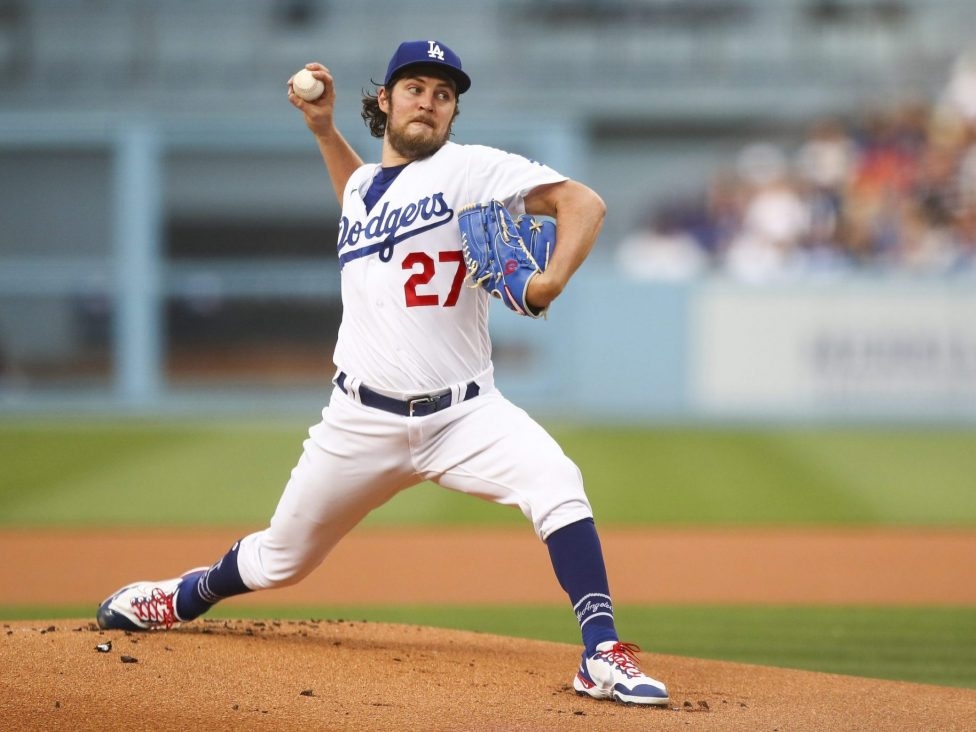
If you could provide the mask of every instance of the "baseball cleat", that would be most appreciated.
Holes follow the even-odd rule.
[[[176,594],[182,581],[194,575],[198,577],[208,571],[209,567],[198,567],[176,578],[157,582],[141,581],[125,586],[105,600],[99,607],[97,613],[97,622],[100,628],[121,630],[142,631],[163,629],[167,630],[184,621],[177,616],[175,609]]]
[[[608,699],[626,704],[641,705],[668,705],[669,697],[665,684],[645,675],[639,668],[636,654],[640,649],[636,644],[607,641],[598,645],[596,652],[588,657],[584,651],[579,670],[573,682],[574,688],[579,695],[586,695],[598,699]]]

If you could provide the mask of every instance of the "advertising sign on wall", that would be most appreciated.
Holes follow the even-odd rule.
[[[692,358],[694,373],[691,387],[695,404],[706,413],[740,415],[953,415],[976,415],[976,292],[972,289],[908,287],[877,282],[809,288],[750,288],[721,285],[702,289],[693,317]]]

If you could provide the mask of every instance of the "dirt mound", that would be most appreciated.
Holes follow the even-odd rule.
[[[668,682],[672,696],[669,708],[636,708],[578,697],[569,686],[579,657],[576,646],[414,626],[344,621],[201,621],[173,631],[142,634],[98,630],[90,621],[5,622],[0,637],[0,704],[6,729],[60,730],[186,730],[586,730],[792,730],[976,730],[976,691],[648,654],[641,659],[645,669]]]

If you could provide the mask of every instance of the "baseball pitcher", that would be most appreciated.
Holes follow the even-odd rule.
[[[382,139],[381,162],[365,164],[336,128],[333,116],[336,95],[331,72],[319,63],[305,66],[325,87],[320,96],[307,102],[288,81],[288,97],[314,135],[342,210],[337,241],[343,311],[334,357],[334,390],[318,424],[314,425],[267,528],[242,538],[216,563],[164,581],[137,581],[112,594],[98,609],[97,620],[102,629],[163,630],[198,617],[223,598],[288,585],[307,576],[368,513],[408,487],[429,480],[445,488],[520,509],[548,549],[557,580],[568,595],[581,630],[584,651],[572,685],[579,694],[631,704],[668,705],[667,687],[639,670],[636,645],[619,641],[602,550],[579,469],[540,425],[501,394],[494,384],[488,323],[489,308],[496,298],[519,316],[542,316],[592,250],[602,225],[606,207],[596,192],[543,164],[490,147],[458,144],[449,140],[461,97],[472,85],[456,53],[437,40],[404,41],[391,58],[383,84],[362,99],[362,115],[373,136]]]

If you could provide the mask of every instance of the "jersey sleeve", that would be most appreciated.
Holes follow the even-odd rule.
[[[372,180],[379,165],[375,163],[365,163],[354,171],[350,176],[346,183],[343,194],[343,206],[352,192],[358,190],[361,194],[366,192],[363,189],[365,183]]]
[[[565,181],[568,178],[547,165],[516,154],[485,146],[471,145],[466,147],[470,158],[467,165],[467,183],[470,202],[482,202],[499,199],[514,216],[524,213],[523,199],[527,193],[537,186]]]

